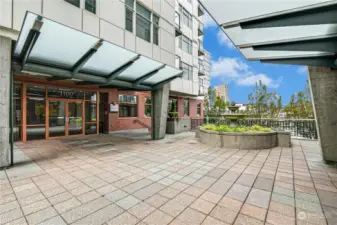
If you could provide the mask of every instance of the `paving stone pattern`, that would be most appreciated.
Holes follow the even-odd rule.
[[[40,141],[15,144],[33,161],[25,163],[21,163],[6,171],[0,171],[0,224],[98,224],[110,225],[115,224],[162,225],[166,224],[207,225],[223,224],[248,225],[311,225],[337,225],[337,168],[322,162],[318,143],[314,141],[293,140],[293,148],[275,148],[268,150],[248,150],[212,148],[198,143],[191,133],[181,138],[157,141],[133,140],[105,135],[58,140]],[[40,169],[30,171],[26,164],[36,164]],[[10,170],[18,170],[13,174]]]

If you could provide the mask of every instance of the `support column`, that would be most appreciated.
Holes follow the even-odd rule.
[[[162,88],[152,91],[152,139],[155,140],[161,139],[165,137],[166,132],[167,112],[168,108],[169,90],[169,84],[165,84]]]
[[[0,168],[2,168],[10,165],[10,156],[9,133],[9,124],[10,96],[10,78],[11,70],[10,72],[11,66],[11,39],[6,37],[0,36],[0,119]]]
[[[337,162],[337,95],[337,71],[332,70],[329,68],[324,68],[308,67],[309,76],[309,80],[311,88],[311,91],[317,130],[322,151],[322,155],[324,160],[328,162]]]

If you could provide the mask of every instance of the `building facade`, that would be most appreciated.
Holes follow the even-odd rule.
[[[177,111],[180,117],[185,123],[190,124],[192,119],[203,119],[203,100],[204,92],[200,78],[205,76],[203,55],[204,57],[205,51],[203,48],[203,25],[202,20],[204,12],[197,0],[176,0],[175,5],[175,66],[184,72],[182,77],[176,79],[170,83],[170,103],[174,106],[169,109],[169,111]]]
[[[96,85],[80,85],[73,80],[51,79],[47,75],[39,74],[34,76],[30,73],[14,73],[14,99],[15,117],[14,126],[15,139],[24,141],[76,135],[85,135],[131,129],[151,129],[151,92],[138,91],[116,88],[102,88]],[[55,0],[51,1],[35,0],[20,1],[16,0],[0,0],[0,31],[1,41],[17,41],[27,11],[44,17],[66,26],[105,40],[116,45],[169,66],[175,67],[175,2],[171,0],[117,0],[113,1],[105,0]],[[119,106],[118,112],[112,113],[110,109],[112,103]],[[69,43],[75,42],[80,40],[69,40]],[[0,51],[5,51],[3,43]]]
[[[221,98],[223,101],[228,102],[230,101],[228,91],[228,85],[220,85],[215,87],[215,92],[216,96]]]

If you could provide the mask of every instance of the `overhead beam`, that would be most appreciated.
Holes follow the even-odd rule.
[[[79,71],[84,65],[97,51],[103,44],[103,40],[101,38],[100,40],[96,42],[94,46],[87,51],[75,64],[71,70],[73,74],[77,74]]]
[[[40,30],[43,24],[41,16],[37,16],[36,20],[35,20],[33,25],[28,34],[26,39],[21,53],[20,56],[22,67],[26,64],[28,58],[37,40],[40,34]]]
[[[174,76],[167,79],[161,82],[156,84],[153,86],[152,85],[153,90],[155,90],[162,87],[163,85],[170,82],[175,79],[179,77],[182,77],[183,73],[184,72],[180,72]]]
[[[334,38],[319,39],[311,40],[295,41],[282,43],[274,44],[270,44],[253,46],[254,51],[255,50],[260,50],[281,51],[312,51],[333,52],[337,52],[337,37],[332,37]]]
[[[278,64],[298,65],[312,66],[315,67],[329,67],[335,69],[337,69],[337,67],[334,63],[336,59],[336,56],[332,56],[330,57],[317,57],[303,58],[283,59],[271,59],[261,60],[259,61],[263,63]]]
[[[108,78],[108,82],[109,82],[116,79],[117,77],[118,76],[124,71],[131,66],[134,62],[140,58],[140,54],[137,55],[131,59],[115,70],[109,74]]]
[[[159,71],[165,67],[165,64],[162,65],[155,69],[142,76],[134,81],[133,82],[134,85],[136,86],[140,84],[146,80],[147,79],[151,77],[157,73],[159,72],[157,71]]]
[[[94,75],[90,74],[78,73],[76,75],[72,76],[72,72],[64,69],[62,69],[31,63],[27,63],[24,68],[24,70],[32,72],[50,75],[58,77],[62,77],[65,79],[71,79],[73,78],[89,82],[95,83],[103,87],[111,85],[112,86],[116,86],[125,88],[134,89],[133,83],[125,81],[116,80],[112,80],[108,85],[107,81],[107,78]],[[151,91],[152,87],[145,85],[138,85],[136,88],[138,90]]]
[[[305,25],[309,25],[332,24],[337,24],[337,19],[336,15],[337,13],[337,4],[303,10],[275,16],[259,19],[254,20],[240,23],[241,29],[245,29],[266,28],[277,27],[300,26]]]

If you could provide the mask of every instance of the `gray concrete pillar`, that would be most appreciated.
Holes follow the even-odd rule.
[[[165,137],[166,132],[167,112],[168,108],[169,90],[169,84],[165,84],[161,89],[158,89],[154,91],[152,91],[152,128],[151,126],[152,132],[152,139],[155,140],[161,139]]]
[[[309,76],[309,80],[311,88],[311,91],[314,108],[314,112],[316,120],[316,125],[320,143],[322,150],[322,155],[324,160],[328,162],[337,162],[337,71],[332,70],[329,68],[324,68],[308,67]]]
[[[9,125],[10,95],[10,87],[11,51],[11,39],[6,37],[0,36],[0,119],[0,168],[4,167],[9,166],[10,162],[10,155],[9,134]]]

